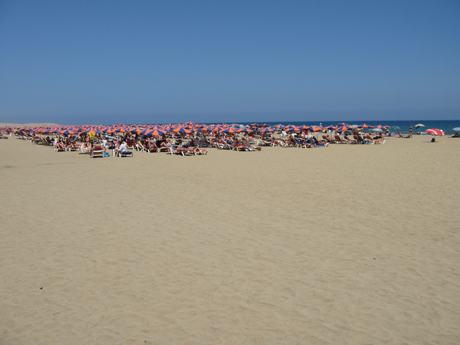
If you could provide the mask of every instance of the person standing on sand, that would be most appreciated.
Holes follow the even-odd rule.
[[[413,127],[411,124],[410,129],[410,137],[412,137]]]

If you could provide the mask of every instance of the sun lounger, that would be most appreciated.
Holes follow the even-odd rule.
[[[147,152],[145,146],[143,145],[141,144],[143,143],[137,142],[136,147],[135,147],[137,151]]]
[[[190,155],[188,154],[188,150],[177,146],[170,146],[169,149],[169,154],[174,155],[183,155],[181,156]]]
[[[207,149],[201,148],[196,147],[194,153],[195,151],[195,155],[207,155],[208,151]]]
[[[371,141],[374,144],[384,144],[385,142],[385,140],[383,139],[374,139],[369,136],[371,135],[367,135],[364,139],[365,140]]]
[[[339,137],[341,136],[335,135],[335,142],[341,144],[347,144],[350,143],[346,140]]]
[[[354,135],[354,139],[356,140],[358,144],[373,144],[375,143],[371,140],[370,140],[363,138],[359,137],[361,136]]]
[[[322,138],[323,140],[329,143],[335,143],[335,141],[331,139],[327,136],[325,135],[323,135]]]
[[[351,139],[347,136],[344,136],[344,140],[348,141],[349,144],[357,144],[357,140],[355,139]]]
[[[80,145],[80,152],[83,154],[92,152],[91,151],[91,147],[84,145],[86,144],[81,144],[83,145]]]
[[[136,149],[137,145],[134,141],[135,140],[129,139],[131,140],[127,140],[126,145],[127,149],[133,150]]]
[[[133,157],[133,152],[131,151],[121,151],[123,152],[119,152],[119,157]]]
[[[91,151],[90,153],[90,157],[96,158],[94,157],[99,157],[103,158],[105,153],[106,149],[101,146],[103,145],[95,145]]]
[[[54,145],[54,151],[57,152],[64,152],[66,151],[66,147],[61,143],[56,143],[58,144]]]

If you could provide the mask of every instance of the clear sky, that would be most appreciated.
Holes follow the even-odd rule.
[[[0,122],[54,122],[62,124],[162,123],[191,121],[201,122],[368,120],[460,119],[460,0],[277,0],[217,0],[205,1],[183,0],[132,1],[102,0],[0,0]]]

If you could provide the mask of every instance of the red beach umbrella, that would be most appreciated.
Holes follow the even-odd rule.
[[[443,136],[444,134],[443,130],[437,129],[427,129],[426,132],[432,135],[434,135]]]

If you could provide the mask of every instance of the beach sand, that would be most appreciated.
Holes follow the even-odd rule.
[[[460,344],[460,225],[459,201],[460,139],[437,138],[438,143],[424,143],[432,137],[416,136],[412,139],[390,139],[383,145],[331,145],[327,148],[307,149],[268,147],[259,152],[210,151],[207,156],[186,157],[134,152],[134,158],[114,158],[92,159],[74,152],[55,153],[52,149],[12,138],[0,141],[2,196],[0,215],[1,318],[0,344]]]

